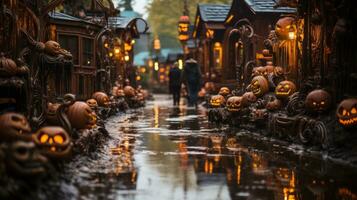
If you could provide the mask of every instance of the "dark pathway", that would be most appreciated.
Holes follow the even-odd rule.
[[[186,109],[186,107],[175,108],[171,107],[171,101],[165,96],[156,96],[156,101],[148,103],[147,107],[132,114],[111,118],[107,125],[112,138],[101,151],[89,158],[78,158],[66,170],[66,180],[60,184],[61,195],[56,196],[61,199],[87,199],[170,200],[196,199],[200,200],[219,199],[276,199],[280,200],[307,199],[357,199],[357,170],[346,166],[334,164],[318,155],[305,155],[299,146],[278,143],[264,139],[253,139],[252,134],[239,130],[234,131],[211,129],[209,125],[203,109],[197,111]]]

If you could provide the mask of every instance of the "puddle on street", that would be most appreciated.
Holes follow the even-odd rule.
[[[320,155],[305,155],[297,148],[271,141],[254,139],[246,134],[236,134],[239,130],[233,131],[217,129],[209,125],[203,109],[197,111],[188,109],[183,106],[179,108],[171,107],[171,102],[166,95],[156,97],[156,101],[148,103],[147,107],[127,116],[120,116],[112,118],[106,125],[112,138],[101,151],[87,158],[78,158],[65,169],[65,181],[61,181],[59,189],[64,195],[57,195],[55,199],[112,199],[145,200],[160,199],[167,200],[200,199],[204,200],[215,199],[280,199],[284,200],[305,199],[357,199],[357,170],[348,166],[333,163],[327,159],[322,159]]]

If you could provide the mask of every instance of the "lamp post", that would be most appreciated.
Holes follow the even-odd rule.
[[[189,16],[188,5],[187,0],[184,0],[184,9],[182,17],[181,15],[178,24],[178,38],[182,45],[183,51],[185,56],[186,50],[185,52],[186,47],[186,43],[189,39],[189,29],[190,23]]]

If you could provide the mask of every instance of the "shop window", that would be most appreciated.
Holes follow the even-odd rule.
[[[93,39],[83,38],[82,43],[83,54],[82,55],[82,65],[87,66],[92,66],[94,65],[93,54]]]
[[[221,43],[217,42],[214,45],[214,58],[215,68],[217,69],[221,69],[222,67],[222,48]]]
[[[62,48],[70,52],[72,52],[71,53],[73,57],[73,64],[75,65],[79,65],[79,58],[78,53],[79,55],[78,48],[78,38],[77,36],[63,35],[59,34],[61,35],[58,36],[59,42]]]

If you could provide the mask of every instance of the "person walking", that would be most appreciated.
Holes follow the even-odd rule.
[[[187,60],[186,60],[183,72],[183,81],[187,87],[188,89],[188,107],[197,106],[198,93],[201,87],[201,80],[202,76],[201,73],[200,68],[198,65],[197,61],[191,57]]]
[[[179,105],[180,101],[181,80],[181,71],[178,67],[178,63],[176,62],[170,70],[169,73],[169,88],[170,92],[173,96],[173,102],[174,106]]]

